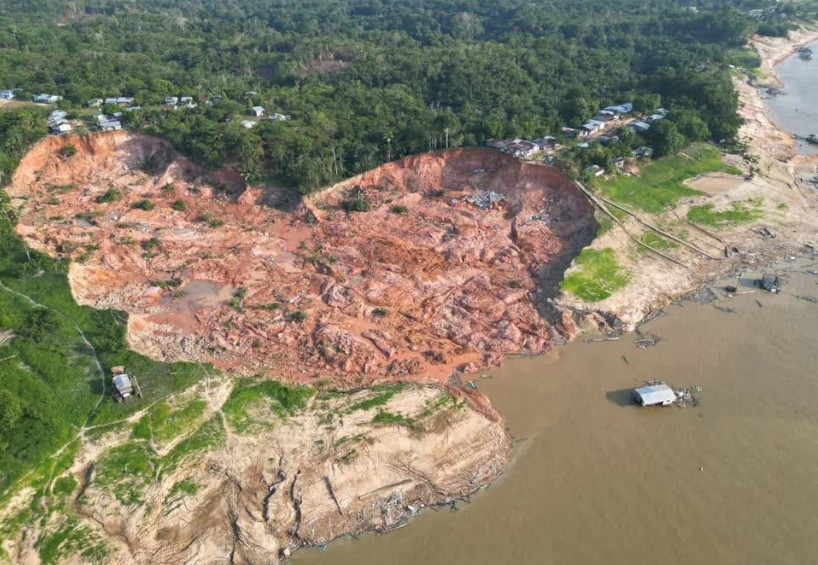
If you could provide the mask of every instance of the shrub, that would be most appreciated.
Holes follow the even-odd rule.
[[[408,211],[408,207],[404,205],[393,205],[390,210],[392,213],[397,214],[406,214]]]
[[[116,189],[110,188],[103,194],[99,196],[95,199],[97,203],[108,203],[119,200],[121,196],[120,192]]]
[[[65,158],[69,158],[73,156],[78,152],[75,146],[71,144],[67,144],[60,148],[58,152],[61,157]]]
[[[307,313],[301,310],[294,311],[289,317],[290,321],[298,323],[303,323],[308,317]]]
[[[144,199],[134,203],[132,206],[133,209],[140,209],[145,211],[149,211],[153,210],[155,206],[149,199]]]
[[[352,198],[343,201],[342,206],[345,211],[350,212],[368,212],[371,208],[370,202],[366,198],[360,197]]]
[[[182,200],[177,200],[170,204],[172,209],[177,211],[184,212],[186,209],[186,203]]]

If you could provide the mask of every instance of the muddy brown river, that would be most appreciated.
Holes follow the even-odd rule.
[[[512,360],[477,383],[503,414],[517,441],[512,461],[503,478],[457,510],[426,511],[403,528],[386,535],[367,535],[358,540],[340,540],[324,550],[311,549],[297,553],[293,562],[299,565],[451,564],[670,565],[818,564],[818,305],[796,297],[818,297],[818,277],[805,273],[818,268],[816,260],[788,265],[788,282],[779,296],[757,291],[715,303],[728,311],[693,303],[668,307],[668,314],[642,327],[662,339],[653,349],[636,349],[632,333],[615,342],[585,343],[580,340],[545,357]],[[644,409],[628,404],[628,390],[642,381],[661,377],[674,387],[701,385],[699,407]]]

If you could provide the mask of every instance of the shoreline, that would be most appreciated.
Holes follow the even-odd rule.
[[[722,193],[685,199],[677,208],[683,214],[689,206],[709,202],[722,206],[771,194],[788,204],[789,212],[749,224],[726,228],[718,232],[729,255],[720,261],[706,260],[686,250],[678,251],[686,266],[667,264],[652,256],[638,256],[627,266],[632,270],[633,280],[626,288],[597,305],[559,299],[556,306],[573,315],[581,331],[571,337],[606,326],[623,332],[636,329],[651,313],[677,300],[685,300],[714,282],[738,271],[762,268],[792,255],[803,256],[810,237],[818,232],[818,204],[814,194],[798,184],[798,168],[813,165],[818,161],[798,155],[791,135],[777,128],[769,116],[769,110],[755,87],[748,81],[736,78],[734,82],[740,102],[739,113],[746,119],[739,136],[748,143],[749,152],[758,157],[757,170],[753,177]],[[222,472],[231,482],[225,483],[243,494],[229,510],[243,509],[241,518],[234,523],[247,538],[277,557],[285,558],[301,547],[320,547],[340,537],[380,530],[373,523],[353,522],[351,517],[335,518],[335,508],[323,509],[303,518],[327,518],[322,531],[313,538],[318,543],[305,543],[305,537],[299,537],[300,547],[292,540],[269,540],[256,515],[250,512],[248,503],[257,503],[255,490],[258,486],[248,475],[234,473],[233,453],[225,453],[216,458],[219,464],[211,476],[204,472],[197,477],[202,483],[212,485],[213,493],[219,489],[215,477]],[[392,513],[386,532],[399,528],[426,506],[441,506],[454,499],[464,499],[499,479],[515,460],[516,454],[501,438],[505,424],[501,414],[493,424],[482,421],[487,415],[476,409],[468,396],[463,399],[476,414],[468,414],[473,421],[461,426],[465,430],[483,426],[486,436],[495,439],[496,445],[491,449],[482,446],[487,459],[496,454],[504,461],[481,476],[488,481],[474,483],[461,481],[462,491],[452,488],[453,496],[442,496],[433,489],[416,492],[412,504],[421,504],[420,508],[406,507],[400,509],[391,503],[392,493],[404,490],[395,483],[372,500],[376,500]],[[774,67],[793,54],[796,46],[818,40],[818,31],[810,31],[809,35],[782,42],[774,38],[754,38],[751,44],[762,57],[762,68],[767,68],[772,80],[778,80]],[[623,255],[630,255],[631,242],[616,227],[593,242],[592,247],[613,247]],[[110,516],[96,516],[92,513],[81,518],[86,523],[111,521],[111,525],[133,534],[137,525],[129,516],[119,523]],[[758,237],[748,238],[748,230],[770,224],[782,235],[780,240]],[[296,480],[302,469],[290,473],[286,484],[300,517],[302,500],[297,497]],[[262,486],[266,489],[284,467],[263,467]],[[401,431],[383,443],[400,447],[407,440]],[[278,523],[282,532],[290,523],[290,515],[283,511]],[[418,411],[423,409],[423,399],[418,392],[415,399],[402,399],[403,403],[414,402]],[[316,436],[304,442],[304,452],[325,438]],[[244,443],[248,453],[259,449],[259,445],[235,439]],[[146,554],[131,556],[133,562],[144,562],[142,558],[152,556],[149,549]],[[723,246],[710,239],[708,249],[714,252]],[[248,545],[246,558],[254,560],[256,549]],[[636,220],[626,220],[627,229],[638,229]],[[325,504],[326,492],[311,493]],[[484,463],[477,458],[472,463],[473,468],[482,469]],[[425,475],[418,473],[417,485],[424,485]],[[378,472],[372,468],[361,471],[371,477]],[[127,557],[129,549],[120,547],[123,551],[117,558]],[[774,203],[767,212],[776,215]],[[486,401],[489,410],[493,410],[490,397]],[[429,456],[429,461],[440,464],[436,457]],[[470,446],[465,436],[461,445]],[[206,551],[206,539],[199,542]],[[349,519],[346,529],[340,524]],[[267,445],[267,451],[272,452],[273,446]],[[98,492],[100,499],[104,499],[104,493]],[[315,481],[322,489],[323,483]]]
[[[559,297],[557,304],[574,314],[579,327],[590,330],[606,327],[612,330],[632,331],[651,313],[729,273],[752,269],[764,264],[789,257],[802,255],[806,246],[814,246],[818,227],[818,202],[813,186],[802,177],[815,171],[818,157],[797,154],[794,138],[771,122],[768,107],[760,95],[755,81],[743,75],[732,80],[739,99],[738,112],[744,120],[737,138],[746,145],[747,159],[737,155],[724,155],[724,159],[742,170],[734,185],[713,193],[680,198],[672,207],[658,214],[650,215],[635,211],[636,215],[669,230],[689,232],[689,242],[708,252],[711,257],[682,248],[671,250],[675,263],[652,255],[636,253],[630,237],[649,232],[638,219],[630,217],[597,238],[590,247],[594,249],[612,248],[630,279],[627,285],[602,301],[591,303],[568,296]],[[754,38],[750,44],[762,58],[761,68],[766,70],[776,79],[773,62],[793,54],[798,45],[818,40],[818,30],[793,31],[790,38]],[[709,205],[718,211],[731,209],[736,206],[753,206],[759,217],[745,223],[726,224],[705,230],[686,221],[687,213],[693,206]],[[764,237],[760,232],[769,229],[781,237]],[[700,177],[705,179],[723,177],[723,173],[711,173]]]

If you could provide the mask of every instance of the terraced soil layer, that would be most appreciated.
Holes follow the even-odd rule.
[[[49,138],[36,146],[23,160],[8,191],[22,208],[18,230],[33,247],[73,260],[69,278],[79,303],[128,311],[131,347],[159,359],[208,361],[242,373],[269,372],[279,378],[304,382],[328,379],[347,387],[382,379],[444,381],[454,372],[498,364],[508,352],[543,352],[575,331],[569,317],[549,309],[548,302],[571,259],[593,238],[597,225],[590,205],[569,179],[552,167],[526,164],[498,152],[480,149],[459,149],[411,157],[382,166],[281,209],[265,204],[282,200],[276,188],[246,187],[235,171],[206,172],[175,153],[165,141],[150,137],[119,133],[82,137]],[[77,149],[74,155],[59,151],[69,143]]]

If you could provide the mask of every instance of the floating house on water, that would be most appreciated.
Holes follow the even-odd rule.
[[[634,389],[634,395],[636,402],[643,406],[653,406],[660,405],[665,406],[672,405],[676,400],[676,395],[672,389],[666,384],[660,381],[649,383],[642,387]]]

